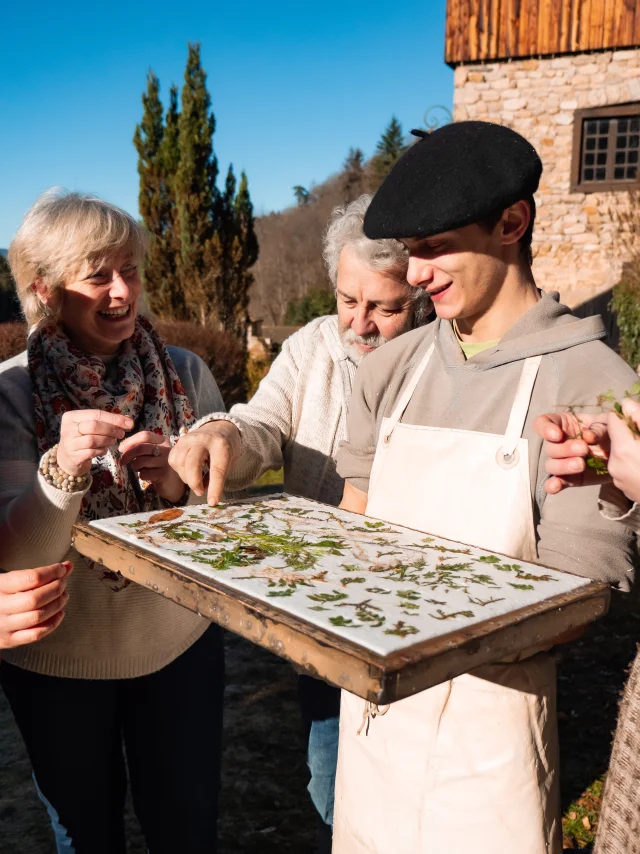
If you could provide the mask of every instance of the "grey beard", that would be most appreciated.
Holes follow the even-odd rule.
[[[359,350],[356,344],[360,344],[371,347],[377,348],[389,340],[379,334],[371,334],[363,336],[356,335],[350,328],[340,330],[341,342],[347,356],[355,365],[359,365],[362,360],[367,354]]]

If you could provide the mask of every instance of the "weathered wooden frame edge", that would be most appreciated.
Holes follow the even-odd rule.
[[[73,544],[80,553],[100,564],[119,571],[124,577],[170,599],[286,659],[309,674],[378,704],[390,703],[412,695],[482,665],[520,654],[522,650],[545,646],[540,638],[549,636],[545,629],[552,620],[559,634],[584,626],[606,613],[611,595],[607,585],[592,581],[577,592],[560,594],[545,601],[475,625],[473,636],[462,630],[421,642],[387,656],[378,655],[350,640],[336,637],[316,626],[266,603],[252,601],[244,594],[202,576],[85,523],[77,523],[73,530]],[[293,657],[289,651],[296,647],[301,653]]]

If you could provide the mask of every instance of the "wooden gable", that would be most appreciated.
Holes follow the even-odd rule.
[[[445,50],[445,61],[453,66],[463,63],[581,52],[595,50],[640,47],[640,0],[447,0],[447,12]]]

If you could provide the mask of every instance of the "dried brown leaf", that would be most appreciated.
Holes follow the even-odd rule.
[[[150,524],[172,521],[182,516],[184,511],[177,508],[171,508],[152,515],[148,520]]]

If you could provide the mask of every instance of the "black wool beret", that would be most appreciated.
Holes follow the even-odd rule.
[[[464,121],[450,124],[432,132],[413,131],[420,139],[405,152],[393,168],[375,195],[365,215],[364,232],[370,239],[393,238],[422,238],[468,225],[532,195],[537,189],[542,169],[542,163],[534,147],[521,135],[505,126],[479,121]]]

